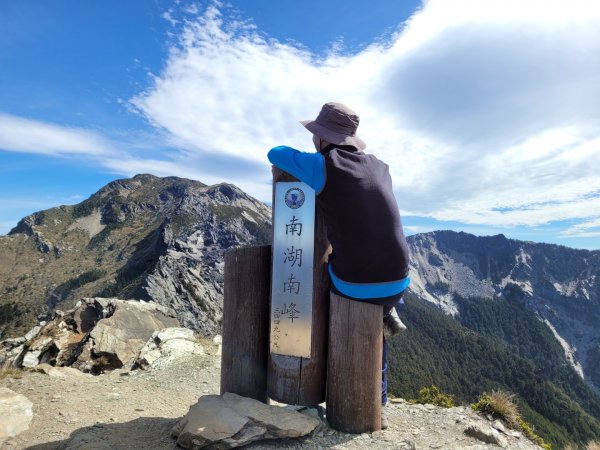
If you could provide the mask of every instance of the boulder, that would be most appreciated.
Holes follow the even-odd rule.
[[[24,356],[21,364],[23,368],[24,367],[31,368],[36,366],[39,362],[40,351],[27,351]]]
[[[140,351],[132,368],[148,369],[147,368],[170,363],[179,358],[192,354],[203,354],[203,348],[196,340],[193,330],[177,327],[172,327],[154,332],[151,337],[144,345]]]
[[[196,342],[196,337],[193,330],[181,327],[169,327],[154,333],[157,341],[160,342],[165,342],[170,340],[177,339],[187,340],[192,342]]]
[[[496,419],[491,424],[492,427],[497,430],[505,434],[509,434],[505,426],[500,420]]]
[[[4,353],[0,354],[0,365],[4,366],[4,365],[8,366],[12,365],[14,367],[20,367],[20,364],[26,351],[24,344],[22,344]]]
[[[478,423],[472,422],[464,431],[464,433],[469,436],[473,437],[485,443],[497,445],[501,447],[505,447],[508,445],[506,439],[495,429],[487,425],[483,425]]]
[[[41,326],[34,326],[24,337],[26,341],[28,341],[34,338],[38,334],[41,329]]]
[[[0,364],[32,368],[41,363],[47,363],[53,366],[72,366],[84,371],[99,373],[105,370],[126,366],[130,368],[140,349],[155,332],[167,327],[177,327],[179,324],[173,311],[156,303],[132,300],[128,301],[110,298],[85,298],[77,303],[75,308],[66,312],[55,310],[51,319],[29,331],[25,337],[0,341]],[[171,336],[167,334],[158,339],[165,342],[177,337],[178,344],[173,352],[198,351],[190,342],[196,339],[181,331],[177,331]],[[189,344],[181,344],[185,339]],[[168,350],[168,344],[163,351]]]
[[[154,303],[114,300],[114,312],[110,317],[99,320],[90,333],[90,337],[93,342],[91,350],[92,356],[96,358],[95,369],[99,371],[132,365],[140,350],[155,331],[168,327],[175,327],[179,325],[178,320],[167,314],[166,309]]]
[[[177,445],[187,449],[224,449],[233,448],[245,445],[256,440],[296,438],[306,435],[314,431],[320,424],[319,419],[282,408],[277,406],[267,405],[256,400],[244,397],[231,393],[226,393],[220,396],[214,395],[202,396],[196,404],[191,407],[187,415],[180,420],[172,429],[172,435],[177,437]]]
[[[32,402],[24,396],[15,392],[8,388],[0,387],[0,421],[0,442],[5,439],[16,435],[28,429],[33,416],[32,407]]]

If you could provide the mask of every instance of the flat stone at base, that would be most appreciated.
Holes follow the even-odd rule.
[[[239,447],[254,441],[264,439],[294,438],[303,436],[312,432],[321,423],[318,419],[279,407],[267,405],[255,400],[230,393],[226,393],[221,396],[209,395],[201,397],[197,403],[191,407],[187,415],[178,422],[172,429],[172,435],[177,437],[177,444],[186,449],[213,448],[225,449]]]

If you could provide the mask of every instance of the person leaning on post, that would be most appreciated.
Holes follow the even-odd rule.
[[[397,204],[393,194],[391,177],[388,166],[373,155],[364,153],[367,144],[355,134],[359,123],[359,116],[344,104],[331,102],[324,104],[316,119],[299,122],[312,133],[316,152],[303,152],[287,146],[274,147],[268,153],[268,159],[272,164],[311,186],[316,192],[317,206],[324,217],[328,238],[332,246],[328,269],[332,282],[332,291],[348,299],[384,305],[384,330],[382,368],[382,428],[387,428],[386,408],[387,402],[387,344],[384,336],[389,337],[407,328],[399,318],[395,307],[403,302],[402,295],[409,284],[409,255]]]

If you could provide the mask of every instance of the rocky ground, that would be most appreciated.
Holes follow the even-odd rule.
[[[218,344],[203,339],[204,354],[189,356],[145,371],[120,369],[100,375],[83,374],[67,368],[50,374],[25,370],[21,378],[6,377],[0,380],[0,385],[25,396],[33,402],[33,417],[29,429],[5,441],[0,447],[7,450],[26,449],[44,450],[57,449],[161,449],[174,450],[178,448],[169,431],[202,395],[219,393],[220,361]],[[340,433],[324,425],[311,436],[295,440],[257,442],[244,447],[250,449],[316,449],[323,448],[346,449],[479,449],[500,447],[465,434],[465,429],[474,424],[489,431],[491,422],[478,416],[466,406],[447,409],[426,405],[413,405],[398,399],[390,408],[390,426],[388,430],[359,435]],[[500,433],[504,447],[514,449],[532,449],[539,448],[523,437],[515,437]]]

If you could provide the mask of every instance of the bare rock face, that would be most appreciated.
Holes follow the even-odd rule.
[[[5,257],[0,260],[0,292],[11,293],[0,299],[2,306],[10,305],[9,319],[0,325],[0,337],[20,336],[37,321],[59,309],[71,309],[77,300],[87,297],[121,298],[151,301],[173,309],[180,324],[208,336],[219,332],[222,315],[224,252],[231,247],[269,243],[271,238],[271,211],[268,206],[246,194],[236,186],[224,183],[208,186],[197,181],[174,177],[160,178],[146,173],[132,178],[113,181],[79,204],[48,209],[23,218],[8,236],[0,236],[0,246]],[[44,311],[36,318],[33,311]]]
[[[129,302],[116,300],[115,311],[112,316],[99,321],[91,332],[90,337],[94,343],[92,347],[92,355],[97,358],[103,358],[106,364],[114,368],[132,365],[135,358],[148,339],[154,332],[169,326],[179,326],[178,321],[164,313],[165,308],[147,303]]]
[[[0,443],[5,439],[16,435],[28,429],[33,416],[32,407],[32,402],[24,396],[15,392],[8,388],[0,387]]]
[[[410,236],[407,240],[411,253],[410,290],[420,298],[437,305],[448,314],[459,317],[460,304],[455,297],[502,298],[522,304],[544,322],[561,345],[568,362],[583,380],[600,394],[600,329],[597,325],[600,321],[600,251],[579,250],[557,245],[537,243],[508,239],[504,235],[478,237],[467,233],[447,231],[436,231]]]
[[[57,311],[52,319],[41,326],[34,327],[27,335],[29,339],[21,338],[7,340],[0,342],[0,364],[24,367],[35,368],[40,365],[53,366],[71,366],[82,371],[96,374],[104,371],[123,367],[131,368],[139,352],[147,341],[157,332],[169,327],[178,327],[179,323],[172,310],[152,302],[97,298],[87,298],[77,303],[76,308],[67,312]]]
[[[144,344],[137,357],[133,367],[143,369],[171,363],[179,358],[193,354],[200,355],[204,354],[202,346],[196,342],[196,337],[193,330],[185,328],[172,327],[160,330],[153,333],[151,338]]]
[[[501,447],[507,447],[507,442],[505,438],[501,436],[499,432],[495,429],[489,426],[476,423],[472,423],[465,429],[464,433],[469,436],[473,437],[480,440],[485,443],[497,445]]]
[[[201,397],[197,403],[191,407],[188,413],[172,430],[172,435],[177,437],[177,445],[187,449],[225,449],[239,447],[257,440],[295,438],[306,435],[314,431],[320,424],[320,420],[297,412],[284,409],[280,407],[267,405],[253,399],[246,398],[232,393],[226,393],[221,396],[211,395]]]

